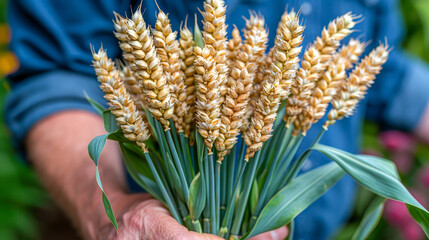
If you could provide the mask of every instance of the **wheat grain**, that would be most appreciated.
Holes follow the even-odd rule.
[[[245,116],[243,119],[243,124],[241,128],[241,132],[245,132],[247,130],[250,123],[250,118],[253,114],[257,102],[260,97],[260,95],[262,88],[262,83],[265,77],[269,75],[271,63],[273,62],[273,58],[272,57],[274,48],[271,48],[268,54],[263,56],[261,61],[258,65],[258,68],[256,73],[250,98],[250,103],[247,108]]]
[[[116,120],[126,138],[133,141],[146,152],[148,151],[144,142],[149,139],[150,135],[147,125],[143,122],[142,117],[137,110],[136,107],[129,94],[126,90],[113,61],[107,57],[107,53],[102,48],[96,53],[92,47],[93,64],[98,80],[100,83],[100,87],[105,94],[104,98],[108,100],[108,104],[112,114],[116,116]]]
[[[243,47],[242,39],[240,35],[240,33],[237,27],[234,24],[234,28],[232,32],[232,37],[228,42],[228,55],[227,64],[229,68],[230,71],[232,71],[231,69],[235,60],[235,59],[238,54],[238,52],[242,51],[242,45]]]
[[[169,120],[173,114],[174,108],[166,78],[164,74],[160,59],[156,51],[150,31],[146,26],[142,15],[140,6],[134,13],[131,19],[126,19],[116,14],[115,25],[115,35],[120,41],[120,47],[123,51],[123,58],[128,61],[133,72],[135,78],[139,81],[142,86],[142,90],[145,96],[145,105],[154,117],[163,124],[165,130],[169,129]]]
[[[204,42],[206,46],[213,49],[212,53],[216,64],[216,71],[219,73],[218,78],[219,83],[220,97],[219,101],[221,105],[227,92],[226,82],[227,84],[227,76],[229,72],[227,63],[227,59],[228,51],[226,33],[227,25],[225,24],[226,16],[225,17],[226,9],[225,2],[222,0],[206,0],[204,3],[204,11],[202,14],[204,19],[203,36]]]
[[[194,60],[195,62],[194,49],[194,45],[193,36],[190,30],[187,28],[186,23],[188,21],[185,21],[184,27],[180,29],[180,38],[179,42],[180,44],[180,48],[181,68],[185,76],[184,81],[186,89],[186,101],[188,108],[187,112],[185,113],[183,127],[185,136],[189,137],[193,126],[193,122],[195,113],[195,103],[196,99],[195,90],[195,80],[194,75],[195,71]]]
[[[174,112],[172,116],[172,119],[178,132],[183,132],[184,117],[188,108],[186,99],[187,97],[186,90],[186,86],[184,82],[184,75],[181,69],[181,64],[179,43],[176,39],[177,32],[173,32],[168,17],[164,12],[160,10],[157,16],[157,19],[155,25],[155,29],[153,29],[154,43],[158,54],[161,60],[161,65],[163,66],[164,74],[166,75],[168,84],[170,89],[171,98],[174,104]]]
[[[301,114],[303,117],[298,118],[298,120],[294,122],[294,135],[297,135],[301,130],[304,136],[313,123],[315,123],[324,116],[327,108],[333,96],[337,94],[337,89],[341,82],[347,78],[346,74],[346,70],[350,69],[359,58],[359,57],[363,52],[366,45],[357,40],[351,39],[348,44],[341,48],[338,53],[335,54],[332,61],[329,65],[326,71],[322,75],[322,76],[317,82],[310,99],[310,103]]]
[[[275,44],[273,52],[273,61],[271,65],[269,74],[265,77],[260,94],[260,97],[257,102],[251,121],[250,126],[245,134],[245,143],[249,146],[246,151],[245,159],[247,160],[253,156],[262,146],[263,143],[271,137],[272,127],[274,121],[277,115],[277,111],[282,97],[285,93],[285,86],[289,84],[284,81],[283,75],[288,73],[295,64],[294,60],[299,53],[300,49],[298,46],[302,40],[299,34],[302,34],[303,28],[299,23],[299,19],[295,16],[284,23],[281,29],[281,34],[277,35],[275,40]]]
[[[231,71],[228,83],[229,90],[222,108],[220,133],[216,143],[220,162],[225,157],[228,152],[235,144],[243,122],[243,117],[245,117],[251,91],[257,68],[258,61],[260,61],[266,49],[267,39],[267,33],[264,28],[264,18],[251,14],[250,18],[246,20],[246,28],[244,32],[245,40],[241,51],[233,51],[232,54],[235,54]]]
[[[220,120],[219,118],[220,114],[219,100],[220,98],[218,76],[219,73],[215,70],[216,64],[211,52],[212,48],[207,47],[201,48],[195,45],[194,50],[196,58],[194,63],[196,71],[195,80],[197,84],[196,93],[197,98],[196,105],[196,116],[195,114],[197,130],[204,139],[205,143],[208,148],[210,153],[214,143],[219,134]]]
[[[320,79],[322,73],[327,67],[332,60],[333,55],[340,44],[340,41],[350,34],[355,24],[356,17],[351,15],[350,12],[340,17],[329,23],[328,27],[323,29],[322,33],[304,54],[304,58],[299,69],[294,83],[290,90],[291,90],[291,95],[288,100],[285,117],[286,126],[288,127],[310,102],[309,100],[316,83],[318,79]]]
[[[359,101],[363,98],[367,91],[374,81],[376,76],[381,70],[383,65],[387,60],[389,53],[388,46],[384,44],[381,44],[362,60],[360,64],[355,68],[346,81],[342,83],[341,90],[333,97],[332,104],[333,107],[328,114],[328,118],[323,127],[326,129],[337,121],[345,117],[348,117],[352,115]]]
[[[228,68],[226,64],[227,58],[227,45],[226,32],[225,15],[226,9],[224,1],[220,0],[206,0],[204,3],[204,10],[202,13],[204,19],[203,23],[204,25],[203,38],[205,46],[203,48],[196,46],[194,50],[196,58],[195,63],[196,70],[195,79],[197,83],[196,120],[197,129],[203,138],[210,154],[212,153],[211,149],[215,141],[219,134],[220,120],[220,107],[224,100],[227,89],[225,85],[227,80]]]
[[[276,44],[278,49],[284,50],[282,51],[273,52],[273,62],[274,65],[282,68],[282,78],[281,82],[283,90],[283,92],[281,95],[281,100],[286,99],[290,92],[290,88],[294,79],[298,68],[298,64],[300,60],[298,56],[300,53],[302,48],[301,46],[303,39],[302,35],[304,28],[299,22],[299,16],[293,10],[286,15],[283,15],[281,23],[279,26],[279,34],[277,34]],[[275,53],[279,54],[278,56],[274,55]]]
[[[265,54],[267,47],[268,37],[268,33],[265,27],[265,19],[260,15],[251,12],[249,19],[245,19],[246,23],[245,36],[249,34],[249,37],[253,43],[254,47],[252,47],[253,55],[252,59],[248,60],[257,66],[254,76],[253,87],[251,88],[250,95],[249,103],[247,105],[240,130],[241,132],[245,132],[248,128],[250,121],[250,117],[252,116],[261,88],[261,84],[266,73],[269,69],[272,59],[267,57]]]
[[[136,80],[129,65],[121,61],[117,61],[117,65],[119,68],[119,75],[124,84],[124,85],[134,102],[141,115],[145,115],[144,108],[144,97],[140,83]]]

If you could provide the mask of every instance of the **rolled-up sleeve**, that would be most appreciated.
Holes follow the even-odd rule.
[[[15,86],[13,92],[8,98],[5,106],[7,114],[6,121],[17,143],[22,142],[28,132],[34,124],[45,117],[57,112],[68,109],[77,109],[90,111],[94,111],[86,99],[85,92],[94,100],[101,103],[104,102],[102,94],[98,89],[98,82],[92,77],[68,71],[49,71],[26,79]]]
[[[9,3],[8,15],[12,36],[10,48],[19,59],[20,67],[17,72],[9,76],[13,91],[7,97],[5,108],[5,120],[16,142],[20,146],[27,133],[35,123],[48,116],[57,112],[69,109],[79,109],[93,111],[85,97],[85,92],[92,98],[99,102],[104,102],[91,65],[90,43],[97,48],[102,44],[112,58],[120,56],[120,52],[113,34],[113,11],[125,12],[129,7],[130,1],[102,0],[87,1],[83,0],[66,1],[48,0],[14,0]]]

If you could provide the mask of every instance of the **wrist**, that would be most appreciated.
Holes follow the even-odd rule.
[[[105,239],[116,231],[114,226],[110,221],[105,211],[104,205],[100,196],[94,203],[91,216],[81,220],[83,232],[85,239]],[[122,223],[122,218],[126,212],[133,208],[137,204],[139,204],[151,198],[150,194],[132,194],[121,192],[117,192],[113,193],[109,193],[108,196],[113,212],[120,228]]]

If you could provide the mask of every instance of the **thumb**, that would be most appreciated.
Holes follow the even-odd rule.
[[[174,240],[178,239],[185,240],[222,240],[222,238],[209,234],[201,234],[194,232],[190,231],[185,227],[178,223],[170,214],[167,209],[164,208],[161,203],[157,201],[154,201],[150,203],[150,205],[145,208],[146,211],[142,212],[143,223],[141,227],[144,233],[142,239],[161,240],[169,239]]]
[[[288,236],[289,232],[288,228],[285,226],[282,227],[272,231],[263,233],[249,239],[250,240],[282,240],[286,238]]]

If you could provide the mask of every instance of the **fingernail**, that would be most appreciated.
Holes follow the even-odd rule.
[[[271,239],[274,240],[280,240],[279,235],[278,237],[277,231],[270,231]]]

